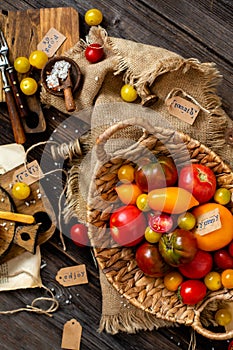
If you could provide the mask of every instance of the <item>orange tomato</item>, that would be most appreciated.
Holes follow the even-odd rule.
[[[124,183],[115,187],[115,189],[121,202],[127,205],[130,204],[136,204],[137,197],[142,194],[142,192],[138,186],[136,184],[132,183]]]
[[[233,287],[233,269],[227,269],[223,271],[221,275],[221,280],[222,284],[225,288],[232,289]]]
[[[203,250],[208,251],[212,251],[220,249],[224,247],[232,241],[233,237],[233,217],[231,213],[227,208],[220,204],[214,203],[206,203],[197,207],[192,210],[193,215],[197,218],[197,225],[198,223],[198,217],[202,215],[217,209],[220,217],[221,227],[211,232],[204,234],[199,234],[202,232],[196,227],[193,231],[197,240],[198,247]],[[208,221],[208,215],[207,218]]]
[[[125,164],[120,167],[118,171],[118,179],[122,182],[126,183],[129,182],[133,182],[134,180],[134,176],[135,170],[133,166],[129,164]]]
[[[167,187],[153,190],[148,193],[148,204],[151,209],[171,214],[179,214],[184,212],[199,204],[199,203],[190,192],[182,188],[176,187]]]
[[[172,271],[170,272],[164,276],[164,280],[163,281],[166,288],[170,291],[177,291],[178,289],[178,288],[183,281],[183,276],[177,271]]]

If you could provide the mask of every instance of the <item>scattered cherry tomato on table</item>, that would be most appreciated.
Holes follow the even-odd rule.
[[[32,95],[36,93],[38,86],[38,85],[35,79],[30,77],[25,77],[27,78],[22,79],[20,83],[20,88],[22,92],[26,95]]]
[[[29,57],[29,61],[31,65],[32,66],[38,69],[42,69],[47,62],[48,61],[48,57],[45,52],[38,50],[34,50],[36,51],[32,51]]]
[[[87,226],[83,224],[79,223],[77,223],[72,226],[70,230],[70,237],[74,244],[80,247],[88,246],[89,242],[89,240]]]
[[[96,63],[102,60],[103,56],[104,56],[104,52],[103,48],[100,44],[96,43],[95,43],[88,45],[85,50],[85,56],[87,60],[91,63]]]
[[[28,198],[31,192],[30,186],[25,183],[21,182],[17,182],[13,185],[12,190],[12,194],[16,199],[23,200]]]
[[[207,289],[204,283],[200,280],[194,280],[190,279],[185,281],[181,283],[178,289],[178,296],[183,303],[189,305],[194,305],[203,300],[206,295]]]
[[[232,339],[228,346],[228,350],[233,350],[233,341]]]
[[[103,15],[101,11],[95,8],[91,8],[93,9],[90,9],[85,13],[84,18],[85,22],[90,26],[95,26],[99,25],[102,21],[103,19]]]
[[[214,196],[216,189],[216,178],[214,172],[208,167],[202,164],[195,163],[182,168],[179,175],[179,186],[187,190],[192,193],[199,203],[203,203],[207,202]]]
[[[126,84],[121,88],[120,95],[121,93],[121,97],[124,101],[129,102],[133,102],[137,99],[138,95],[137,92],[132,85],[128,84]]]
[[[26,73],[30,70],[30,66],[31,66],[29,61],[27,57],[21,56],[22,57],[17,57],[14,61],[14,67],[17,72],[22,73]]]

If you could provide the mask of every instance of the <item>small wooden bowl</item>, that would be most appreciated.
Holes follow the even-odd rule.
[[[78,88],[80,84],[81,78],[81,72],[79,67],[77,63],[73,60],[65,56],[60,56],[58,57],[54,57],[48,60],[48,61],[43,68],[41,72],[41,82],[47,92],[51,93],[51,94],[56,96],[63,97],[64,96],[62,88],[59,92],[48,87],[47,83],[46,82],[46,78],[50,72],[51,72],[54,65],[57,61],[61,61],[63,60],[69,62],[71,65],[70,72],[70,76],[72,84],[72,93],[74,93]]]

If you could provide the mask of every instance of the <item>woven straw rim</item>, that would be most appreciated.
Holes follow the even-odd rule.
[[[188,152],[192,162],[202,163],[210,167],[216,175],[218,186],[228,188],[233,194],[233,173],[228,165],[224,163],[220,157],[207,147],[184,133],[152,126],[146,119],[139,117],[122,121],[111,126],[102,133],[97,140],[96,147],[97,163],[89,189],[87,218],[89,225],[89,234],[99,266],[102,270],[110,284],[133,305],[155,315],[159,318],[176,323],[192,326],[197,332],[210,339],[229,339],[233,337],[233,330],[223,333],[214,333],[203,327],[201,320],[201,315],[203,311],[213,299],[225,301],[233,301],[233,291],[225,289],[214,293],[209,293],[205,299],[196,305],[192,306],[182,304],[175,292],[168,291],[163,284],[163,279],[147,277],[137,266],[134,256],[134,248],[118,247],[112,241],[110,245],[111,238],[106,233],[106,228],[115,198],[111,190],[117,182],[117,171],[122,164],[127,163],[130,155],[141,157],[144,153],[140,148],[143,144],[143,150],[149,148],[150,151],[173,156],[173,152],[179,151],[177,163],[183,164],[183,153],[184,147]],[[106,142],[117,132],[130,126],[137,126],[142,127],[144,131],[142,137],[131,147],[111,153],[106,152]],[[232,203],[229,208],[233,214]],[[100,198],[104,199],[102,204]]]

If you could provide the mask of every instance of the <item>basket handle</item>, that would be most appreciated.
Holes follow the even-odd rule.
[[[136,117],[138,118],[130,118],[119,122],[113,125],[108,128],[97,138],[96,145],[96,150],[97,158],[101,161],[105,161],[109,159],[109,157],[104,147],[106,143],[110,138],[115,133],[120,130],[124,129],[129,126],[140,126],[151,133],[152,134],[156,132],[156,129],[146,119],[141,117]],[[162,132],[162,128],[157,128],[157,132],[160,129],[161,129]]]
[[[214,340],[227,340],[233,338],[233,330],[224,332],[225,333],[215,333],[203,327],[200,319],[201,313],[204,310],[208,303],[212,301],[216,301],[218,298],[219,300],[232,301],[233,303],[233,294],[230,292],[225,292],[227,293],[223,294],[214,295],[201,304],[201,306],[195,311],[195,315],[194,320],[192,324],[192,328],[198,333],[207,338]]]

